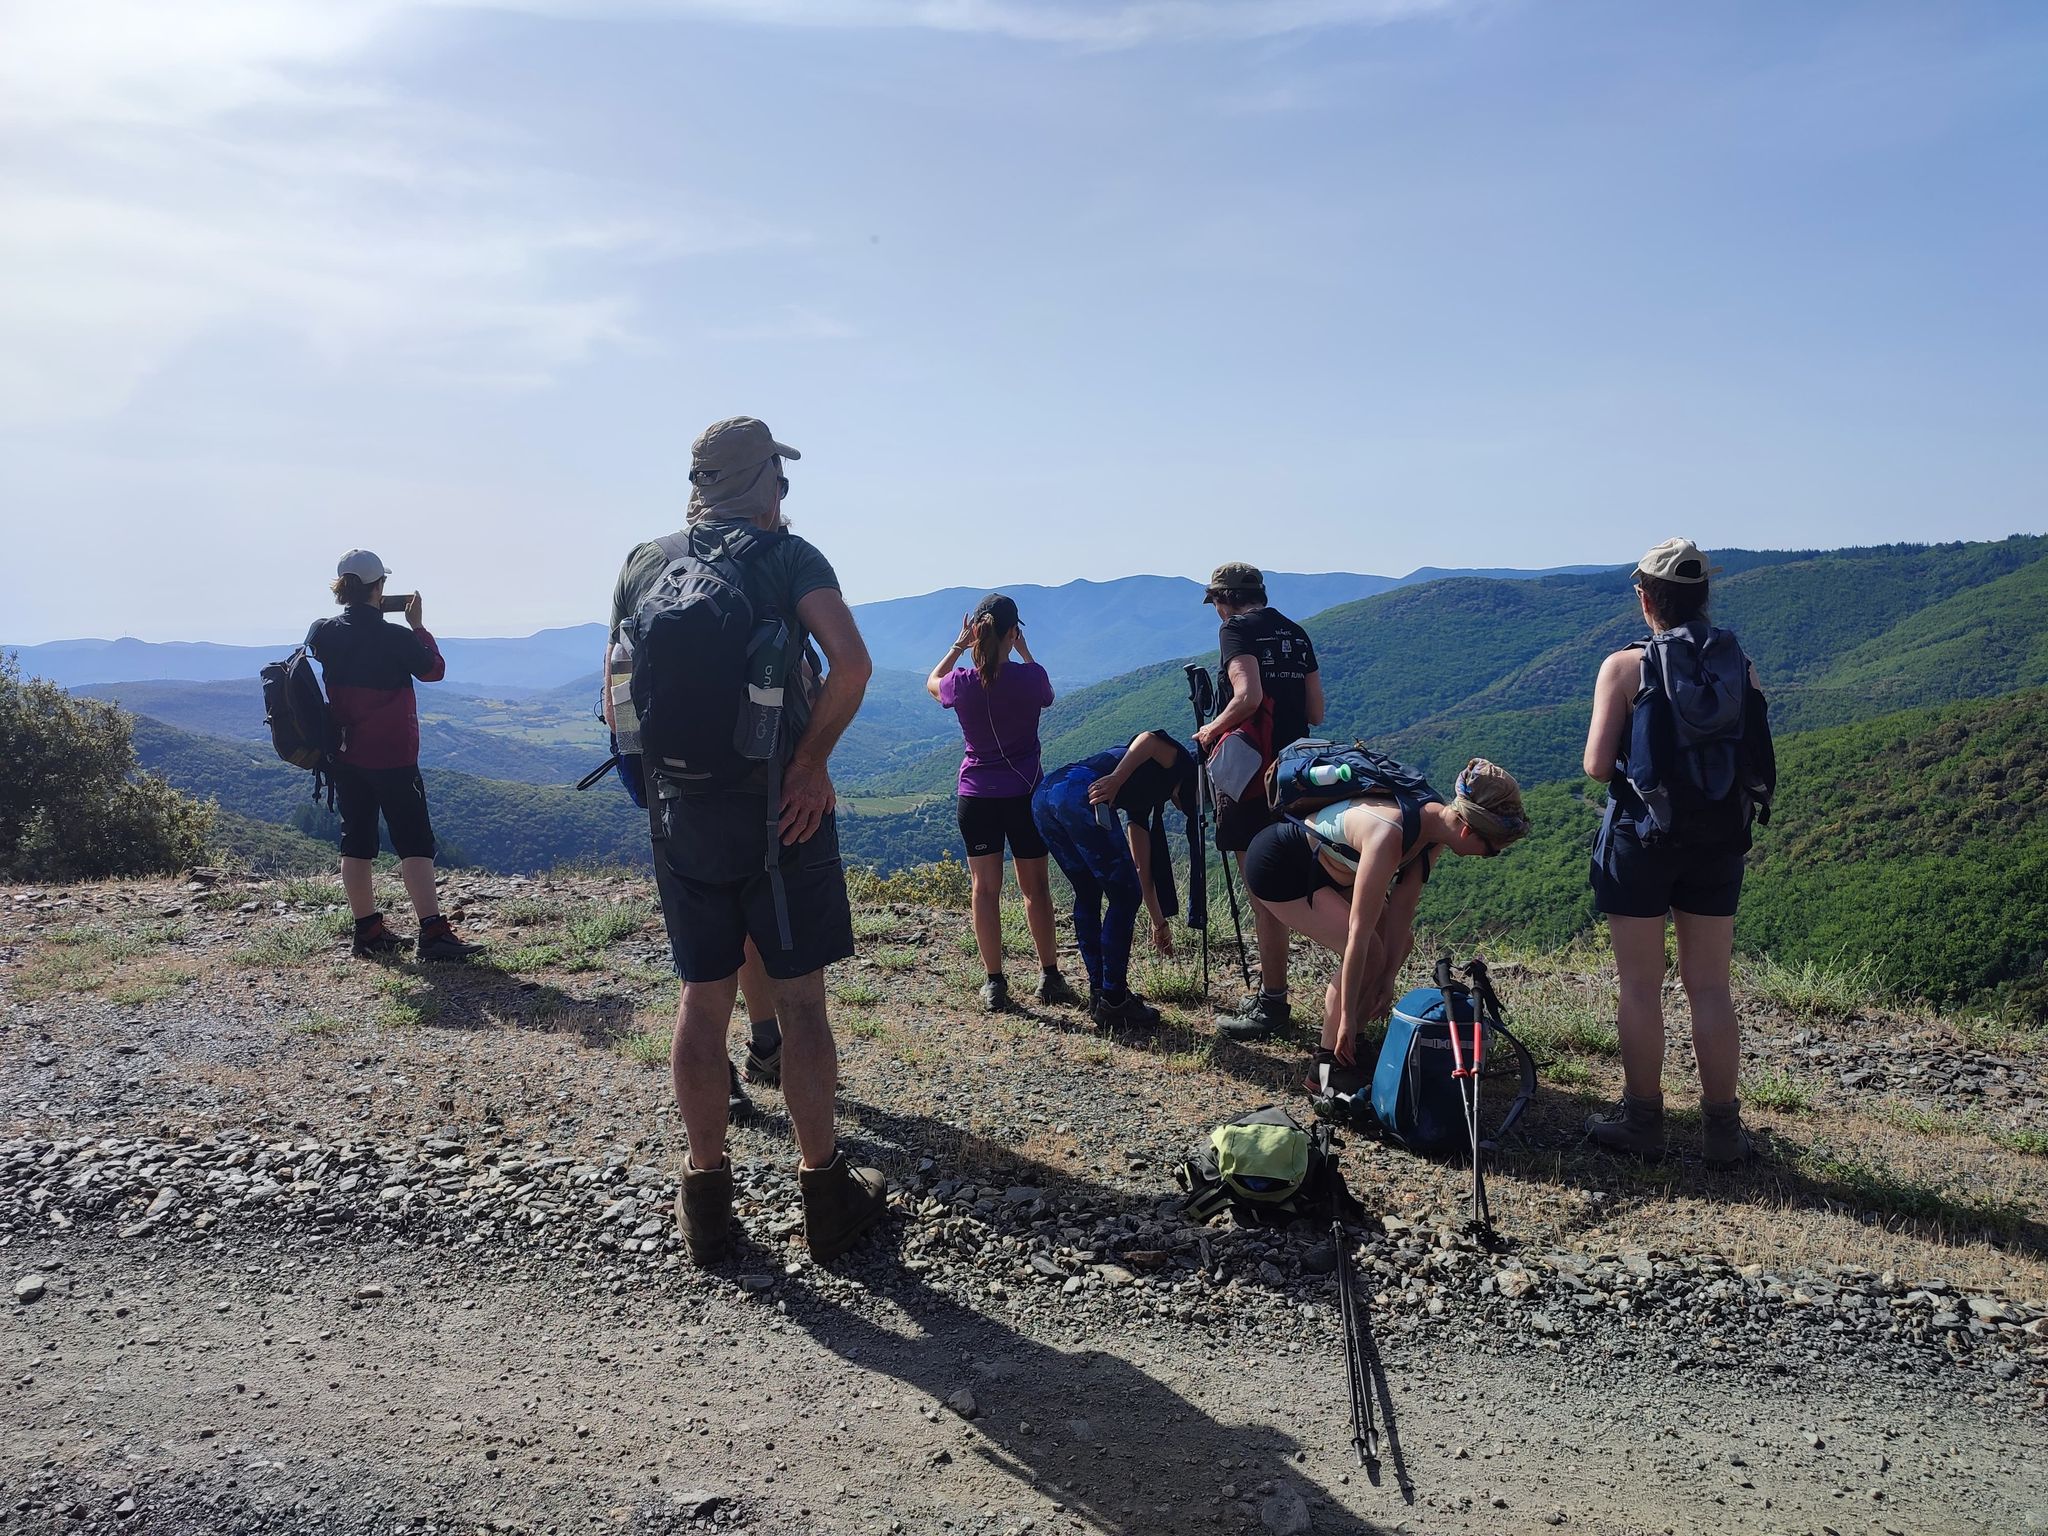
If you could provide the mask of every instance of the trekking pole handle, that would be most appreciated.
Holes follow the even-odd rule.
[[[1448,992],[1455,982],[1452,962],[1450,954],[1446,953],[1438,957],[1433,976],[1434,983],[1439,989]]]

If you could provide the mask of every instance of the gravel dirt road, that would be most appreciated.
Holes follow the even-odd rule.
[[[1502,1242],[1488,1248],[1458,1226],[1459,1172],[1354,1142],[1345,1167],[1373,1218],[1354,1236],[1380,1360],[1386,1460],[1371,1477],[1353,1459],[1328,1234],[1190,1226],[1165,1170],[1203,1125],[1286,1092],[1295,1047],[1212,1048],[1187,1003],[1157,1041],[1104,1041],[1066,1015],[976,1019],[959,913],[864,909],[862,958],[836,975],[848,1144],[889,1171],[895,1198],[886,1232],[827,1272],[803,1253],[787,1133],[772,1091],[735,1139],[746,1242],[738,1264],[708,1276],[682,1262],[666,1211],[680,1148],[658,1059],[671,998],[644,889],[631,880],[456,880],[449,887],[497,963],[454,973],[350,963],[319,883],[219,880],[0,893],[0,1338],[0,1531],[294,1532],[748,1530],[770,1532],[1939,1532],[2048,1530],[2048,1336],[2039,1155],[2029,1142],[2041,1057],[1934,1026],[1758,1017],[1759,1070],[1864,1072],[1854,1041],[1884,1034],[1887,1071],[1927,1099],[1841,1095],[1768,1121],[1773,1161],[1729,1184],[1679,1158],[1655,1173],[1583,1158],[1566,1129],[1612,1068],[1595,1044],[1550,1086],[1494,1184]],[[1584,982],[1524,976],[1510,997]]]

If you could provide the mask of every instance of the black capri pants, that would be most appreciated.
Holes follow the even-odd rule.
[[[330,771],[342,825],[340,849],[344,858],[373,859],[380,849],[379,815],[388,831],[392,848],[399,858],[434,857],[436,845],[430,821],[423,781],[417,765],[385,769],[364,769],[337,762]]]

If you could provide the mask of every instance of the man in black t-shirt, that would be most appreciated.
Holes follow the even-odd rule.
[[[1220,618],[1219,647],[1222,673],[1218,714],[1196,734],[1205,754],[1212,754],[1231,733],[1242,732],[1260,754],[1262,770],[1280,748],[1304,736],[1324,719],[1324,697],[1314,647],[1305,629],[1268,606],[1263,573],[1252,565],[1234,561],[1215,568],[1203,597]],[[1237,1013],[1220,1016],[1218,1030],[1232,1038],[1257,1038],[1281,1030],[1290,1022],[1286,978],[1288,930],[1262,903],[1252,900],[1260,960],[1260,988]],[[1261,791],[1256,788],[1218,812],[1217,849],[1236,857],[1241,871],[1251,841],[1273,818]]]

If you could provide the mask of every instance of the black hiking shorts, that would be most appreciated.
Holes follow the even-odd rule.
[[[379,820],[380,813],[398,858],[433,857],[436,849],[423,782],[417,765],[385,769],[365,769],[337,762],[332,771],[336,805],[341,821],[340,851],[343,858],[374,859],[380,849]]]
[[[1643,844],[1628,826],[1603,827],[1595,843],[1589,876],[1597,910],[1607,916],[1660,918],[1673,911],[1706,917],[1732,917],[1736,914],[1744,875],[1744,850],[1740,847],[1673,848]]]
[[[787,980],[804,976],[855,953],[851,917],[834,816],[828,814],[808,841],[782,848],[779,863],[792,943],[782,948],[771,878],[764,866],[766,799],[757,795],[710,793],[656,801],[654,809],[654,867],[663,916],[675,968],[685,982],[719,981],[738,972],[750,937],[770,977]]]
[[[1000,856],[1007,842],[1011,856],[1017,860],[1048,858],[1048,847],[1033,818],[1031,796],[958,796],[957,822],[969,858],[993,854]]]

